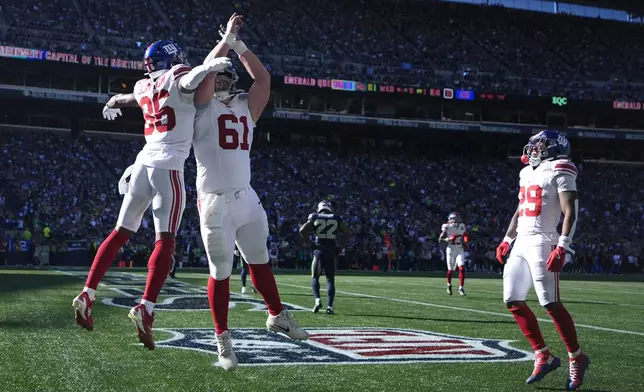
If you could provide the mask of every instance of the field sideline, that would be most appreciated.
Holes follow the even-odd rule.
[[[145,274],[141,271],[113,270],[97,293],[103,302],[94,306],[95,330],[90,333],[75,326],[70,302],[82,287],[86,270],[0,270],[0,391],[307,391],[498,391],[564,390],[567,368],[563,366],[539,384],[527,386],[523,382],[533,369],[530,349],[501,300],[501,280],[496,278],[467,279],[468,297],[446,296],[443,278],[369,274],[365,276],[348,274],[337,277],[336,316],[311,313],[310,277],[303,275],[278,273],[277,278],[283,301],[293,308],[298,322],[312,333],[312,339],[302,345],[265,331],[265,312],[258,294],[240,295],[239,277],[233,276],[229,321],[242,367],[230,373],[214,366],[216,350],[212,343],[212,321],[205,295],[206,273],[179,271],[177,280],[168,280],[157,306],[155,339],[158,348],[150,352],[138,345],[134,328],[125,314],[143,289]],[[644,355],[644,283],[635,282],[575,280],[567,275],[561,281],[561,296],[577,323],[580,342],[593,361],[581,391],[644,391],[638,368]],[[553,325],[532,294],[530,304],[535,309],[549,347],[564,360],[566,353]]]

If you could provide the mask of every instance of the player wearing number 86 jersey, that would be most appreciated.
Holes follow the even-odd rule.
[[[578,342],[574,321],[561,302],[559,286],[559,275],[567,259],[573,252],[570,247],[575,231],[578,208],[576,179],[578,170],[569,159],[570,143],[563,135],[553,131],[542,131],[530,139],[524,150],[522,161],[529,165],[520,172],[519,204],[502,243],[497,249],[497,259],[505,265],[503,275],[504,301],[535,351],[536,359],[533,372],[526,382],[531,383],[542,380],[546,375],[560,366],[560,359],[552,355],[542,336],[536,317],[525,302],[529,289],[533,285],[540,304],[546,308],[568,350],[570,369],[566,385],[568,390],[575,390],[581,385],[590,361],[582,352]],[[557,227],[564,212],[561,234],[557,233]],[[506,261],[504,257],[508,254],[512,241],[514,245]]]
[[[185,191],[183,183],[183,165],[188,156],[193,134],[193,124],[195,113],[195,92],[209,73],[219,71],[230,65],[229,58],[215,59],[206,64],[191,68],[181,47],[172,41],[162,40],[152,44],[147,48],[144,57],[148,77],[136,83],[133,93],[116,95],[110,99],[103,110],[104,119],[113,120],[121,114],[120,107],[141,107],[145,121],[144,130],[146,144],[133,165],[126,169],[119,183],[119,191],[124,197],[115,229],[101,245],[94,260],[83,292],[73,300],[76,322],[88,330],[94,328],[91,310],[98,284],[116,257],[119,250],[139,227],[144,213],[151,205],[156,235],[156,242],[148,263],[148,278],[142,302],[131,310],[129,314],[135,325],[141,342],[151,350],[155,347],[152,335],[153,309],[162,286],[169,272],[177,233],[185,206]]]

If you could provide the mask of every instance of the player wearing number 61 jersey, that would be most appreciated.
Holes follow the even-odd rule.
[[[227,324],[230,284],[235,244],[248,265],[253,285],[262,296],[270,314],[265,325],[272,331],[283,333],[293,339],[303,340],[308,338],[308,334],[296,323],[291,314],[282,304],[271,268],[268,264],[269,257],[266,245],[268,234],[268,220],[258,196],[250,185],[250,154],[255,126],[268,102],[270,94],[270,75],[261,62],[238,37],[237,33],[243,22],[241,16],[233,14],[221,35],[222,39],[207,58],[223,56],[231,49],[237,53],[240,60],[254,81],[248,93],[235,89],[237,74],[233,68],[229,67],[217,76],[205,79],[209,87],[202,90],[210,98],[207,104],[199,106],[195,122],[195,135],[193,145],[197,166],[197,186],[201,233],[209,262],[210,275],[207,288],[208,297],[215,326],[215,334],[219,357],[219,365],[227,370],[235,369],[238,364]]]
[[[110,121],[121,115],[120,108],[130,106],[141,107],[145,121],[144,130],[146,143],[133,165],[126,169],[119,183],[119,192],[124,195],[123,201],[115,229],[101,245],[94,260],[83,292],[73,300],[76,322],[88,330],[93,330],[93,320],[91,310],[98,284],[129,237],[138,230],[144,213],[151,205],[156,235],[156,242],[148,263],[148,279],[141,304],[131,309],[129,316],[135,324],[140,341],[151,350],[155,347],[152,335],[153,309],[162,286],[168,274],[175,245],[175,236],[179,227],[185,205],[185,194],[183,174],[184,163],[189,154],[194,131],[195,104],[200,103],[194,96],[197,89],[208,74],[225,68],[231,64],[228,58],[215,59],[206,64],[191,68],[181,47],[172,41],[163,40],[150,44],[143,58],[149,77],[136,82],[133,93],[117,95],[111,98],[103,110],[104,117]]]
[[[504,301],[527,339],[534,349],[536,357],[533,374],[526,380],[528,384],[542,380],[547,374],[560,366],[560,359],[552,355],[542,336],[536,317],[525,302],[528,291],[533,285],[540,304],[546,308],[567,348],[570,363],[569,376],[566,384],[567,390],[577,390],[581,385],[590,361],[578,344],[574,321],[560,300],[559,275],[567,259],[573,252],[570,246],[575,232],[578,207],[576,178],[578,170],[568,158],[570,151],[570,143],[563,135],[553,131],[542,131],[531,138],[525,147],[522,161],[528,165],[520,173],[519,203],[503,241],[497,249],[497,260],[505,264],[503,276]],[[563,212],[562,234],[556,232]],[[515,245],[509,253],[511,242]]]

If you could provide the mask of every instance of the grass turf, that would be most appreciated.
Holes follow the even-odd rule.
[[[532,361],[502,362],[473,362],[377,363],[343,365],[323,364],[311,365],[243,366],[231,373],[214,366],[217,354],[163,347],[150,352],[138,345],[134,328],[127,317],[127,308],[96,304],[94,308],[95,330],[91,333],[76,327],[70,302],[82,287],[86,271],[22,270],[0,270],[0,391],[293,391],[495,391],[564,390],[567,368],[566,364],[538,384],[527,386],[523,383],[532,370]],[[336,315],[312,314],[308,309],[312,305],[309,276],[277,274],[283,302],[308,308],[295,313],[296,319],[306,328],[380,327],[410,329],[481,339],[512,340],[511,347],[531,351],[501,300],[501,279],[467,279],[468,297],[446,296],[443,278],[405,277],[393,275],[341,276],[337,278]],[[638,368],[644,355],[644,292],[639,282],[574,281],[570,277],[561,281],[561,291],[564,302],[578,324],[579,341],[593,361],[582,391],[644,391]],[[210,311],[158,311],[154,328],[213,328]],[[144,274],[111,272],[99,290],[99,298],[134,296],[144,283]],[[178,282],[167,283],[164,289],[174,297],[190,297],[204,307],[206,274],[178,272]],[[230,328],[264,328],[266,316],[262,311],[250,311],[256,305],[242,302],[237,295],[229,314]],[[545,338],[553,351],[565,361],[565,349],[546,313],[531,294],[530,304],[540,319]],[[158,343],[171,337],[166,331],[157,330],[154,338]],[[241,285],[235,276],[230,289],[237,293]],[[248,294],[247,298],[260,299],[257,294]],[[170,296],[160,297],[159,304]]]

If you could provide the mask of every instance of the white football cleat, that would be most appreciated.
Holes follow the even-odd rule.
[[[232,340],[230,334],[228,330],[220,335],[215,334],[215,338],[217,346],[218,352],[218,359],[219,359],[217,364],[225,370],[231,370],[235,369],[238,365],[238,361],[232,347]]]
[[[267,328],[271,331],[285,334],[290,338],[296,340],[306,340],[309,338],[309,334],[299,326],[297,322],[293,319],[290,310],[284,309],[279,315],[275,316],[269,315],[266,324]]]
[[[246,287],[242,287],[241,292],[241,294],[246,294]]]
[[[462,296],[466,296],[466,295],[465,291],[463,287],[460,287],[459,290],[459,294]]]

